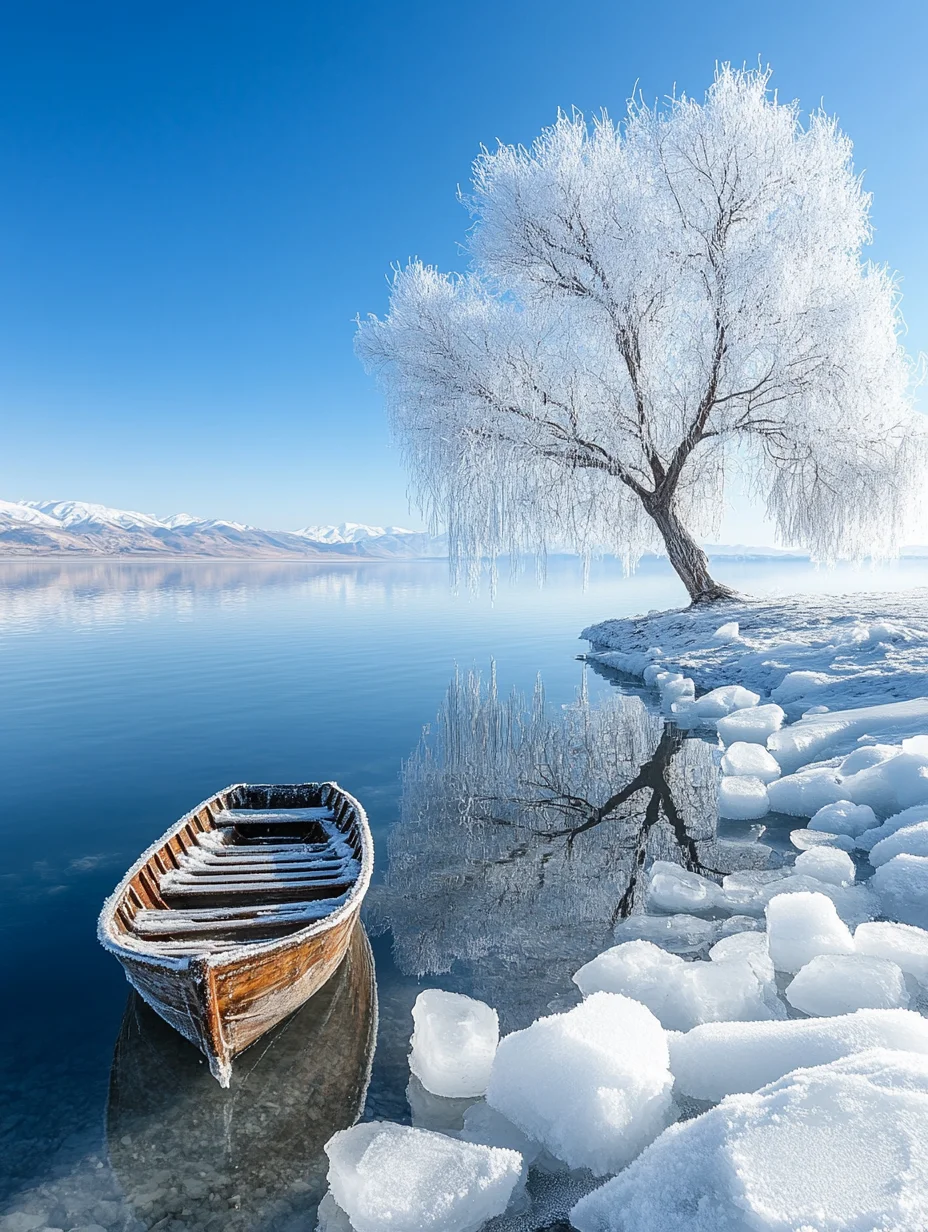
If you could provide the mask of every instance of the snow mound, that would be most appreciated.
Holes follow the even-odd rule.
[[[840,918],[833,902],[823,894],[802,892],[776,896],[767,904],[766,911],[768,945],[771,958],[777,971],[796,973],[813,958],[822,954],[849,954],[854,952],[853,938],[847,926]]]
[[[626,1171],[579,1201],[570,1213],[571,1224],[580,1232],[790,1232],[861,1232],[878,1228],[902,1232],[924,1232],[928,1198],[928,1061],[924,1056],[886,1051],[874,1051],[811,1069],[800,1069],[756,1092],[735,1097],[697,1118],[670,1128]]]
[[[753,820],[764,816],[770,811],[770,804],[767,788],[763,780],[757,777],[739,776],[730,775],[722,778],[719,785],[718,798],[719,817],[737,820]]]
[[[909,1009],[910,998],[902,969],[893,961],[856,953],[852,954],[825,954],[815,957],[797,973],[786,989],[785,996],[793,1007],[807,1014],[826,1017],[847,1014],[860,1009]]]
[[[770,737],[781,728],[786,716],[784,710],[774,702],[734,711],[727,716],[717,721],[716,726],[719,736],[726,745],[736,742],[754,743],[762,745],[766,745]]]
[[[487,1220],[503,1212],[524,1172],[520,1153],[460,1141],[441,1134],[387,1122],[370,1122],[336,1133],[324,1147],[329,1160],[328,1182],[336,1204],[347,1214],[356,1232],[430,1232],[477,1232]]]
[[[597,1176],[618,1171],[655,1138],[671,1119],[671,1086],[666,1035],[655,1016],[642,1004],[622,996],[599,991],[567,1013],[549,1016],[503,1038],[496,1054],[487,1091],[487,1102],[526,1134],[573,1168],[587,1167]]]
[[[853,935],[856,953],[887,959],[894,962],[905,972],[924,985],[928,985],[928,931],[910,925],[888,922],[867,922],[858,926]]]
[[[436,1095],[447,1097],[479,1096],[484,1093],[499,1038],[498,1013],[485,1003],[460,994],[429,988],[419,994],[412,1011],[415,1026],[411,1039],[410,1068],[426,1089]]]
[[[766,784],[779,777],[781,773],[779,765],[762,745],[735,740],[727,749],[721,760],[722,773],[727,776],[750,777],[759,779]]]
[[[612,948],[579,969],[573,978],[585,997],[600,991],[621,994],[646,1005],[667,1030],[686,1031],[701,1023],[728,1020],[761,1020],[786,1016],[771,979],[766,981],[758,974],[758,965],[749,958],[732,954],[707,962],[686,962],[678,956],[667,953],[647,941],[633,941]]]
[[[818,1066],[873,1048],[906,1050],[928,1055],[928,1020],[908,1009],[867,1009],[843,1016],[764,1022],[725,1022],[698,1026],[688,1033],[670,1037],[671,1066],[676,1080],[675,1089],[685,1096],[716,1102],[736,1093],[754,1091],[801,1066]]]
[[[875,871],[870,883],[879,897],[883,914],[893,920],[928,930],[928,857],[915,855],[900,854],[895,856]]]

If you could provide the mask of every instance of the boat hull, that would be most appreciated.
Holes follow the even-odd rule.
[[[214,1077],[227,1088],[234,1059],[321,989],[341,964],[357,924],[372,868],[372,841],[363,808],[333,783],[274,787],[234,785],[194,809],[139,859],[104,906],[98,930],[101,943],[118,958],[131,985],[154,1011],[205,1054]],[[158,875],[178,847],[187,851],[192,840],[209,829],[224,809],[251,793],[260,795],[260,804],[278,797],[289,808],[301,793],[317,793],[331,807],[358,854],[361,872],[347,899],[330,915],[277,939],[227,946],[219,953],[165,955],[132,934],[132,914],[138,901],[151,913],[159,908]]]
[[[342,962],[360,913],[360,903],[352,913],[328,931],[265,954],[247,955],[221,967],[194,958],[182,971],[169,969],[122,954],[118,956],[129,982],[152,1009],[206,1055],[212,1073],[224,1088],[228,1086],[233,1059],[295,1010],[327,983]]]

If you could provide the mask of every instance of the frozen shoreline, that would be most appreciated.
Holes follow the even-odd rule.
[[[692,678],[698,692],[737,683],[781,704],[789,720],[798,719],[809,707],[823,705],[833,710],[876,705],[928,696],[928,588],[887,594],[809,595],[780,599],[748,599],[605,621],[585,628],[580,635],[593,645],[587,658],[635,677],[642,677],[646,668],[654,663]],[[781,687],[789,672],[817,673],[817,678],[796,679],[788,690]],[[735,622],[739,628],[734,636],[717,635],[718,630]]]

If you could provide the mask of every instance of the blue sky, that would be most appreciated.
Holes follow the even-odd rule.
[[[596,0],[577,7],[543,0],[318,3],[149,0],[9,0],[0,9],[0,491],[5,498],[80,498],[163,513],[182,510],[282,527],[345,519],[418,524],[408,510],[405,478],[388,438],[379,397],[352,355],[353,316],[386,308],[388,265],[414,255],[454,269],[467,218],[454,198],[482,141],[530,141],[560,106],[621,113],[636,80],[648,98],[678,87],[701,94],[718,60],[770,62],[780,95],[835,111],[856,144],[856,163],[874,196],[875,258],[902,272],[910,350],[928,352],[928,256],[925,63],[928,9],[924,1],[784,0],[770,5],[669,0],[654,6]],[[743,509],[731,530],[746,539]]]

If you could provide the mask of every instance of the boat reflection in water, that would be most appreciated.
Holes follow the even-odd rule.
[[[371,905],[377,925],[392,932],[396,962],[406,973],[442,975],[442,985],[482,998],[498,1009],[504,1028],[513,1030],[577,994],[570,977],[587,960],[615,943],[612,930],[619,919],[645,908],[645,869],[658,858],[710,876],[769,865],[773,852],[748,830],[740,842],[718,837],[717,771],[712,750],[703,740],[691,739],[647,709],[638,697],[611,691],[593,705],[583,687],[571,706],[548,707],[540,681],[533,698],[499,696],[495,682],[473,674],[455,676],[439,715],[404,768],[401,819],[389,837],[389,870]]]
[[[377,999],[372,953],[362,925],[356,925],[343,963],[323,988],[290,1017],[271,1030],[238,1059],[227,1091],[214,1082],[201,1052],[172,1029],[133,992],[127,1004],[112,1065],[107,1113],[107,1137],[111,1165],[134,1215],[147,1227],[244,1229],[310,1226],[313,1209],[324,1192],[327,1163],[322,1147],[333,1133],[354,1123],[363,1111],[376,1037]]]

